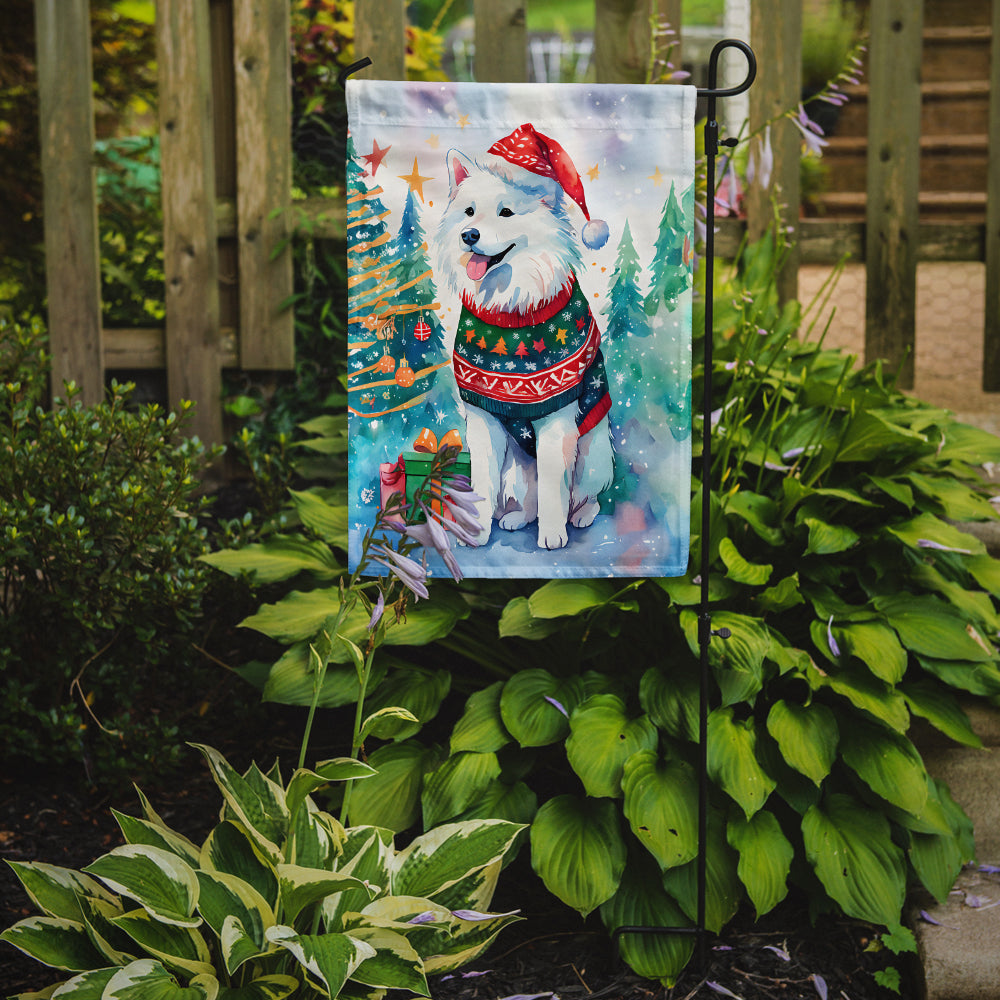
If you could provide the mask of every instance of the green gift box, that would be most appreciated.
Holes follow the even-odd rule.
[[[413,503],[416,492],[424,483],[431,472],[435,454],[426,452],[409,451],[402,454],[405,472],[405,488],[407,505]],[[469,453],[464,451],[459,453],[451,469],[456,474],[471,476],[471,461]],[[442,514],[440,501],[435,501],[431,506],[437,513]],[[444,516],[450,518],[450,514],[445,512]]]

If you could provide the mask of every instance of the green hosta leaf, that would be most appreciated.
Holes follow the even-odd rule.
[[[277,904],[277,877],[272,864],[255,844],[243,825],[229,821],[223,821],[211,832],[202,847],[199,868],[211,872],[219,872],[232,875],[249,884],[273,907]]]
[[[269,860],[276,862],[280,856],[279,845],[287,832],[288,815],[283,788],[266,778],[255,787],[253,782],[238,774],[218,752],[208,746],[193,744],[207,759],[215,781],[228,806],[249,832]]]
[[[595,607],[602,606],[612,598],[618,589],[612,581],[604,580],[566,579],[555,579],[546,583],[532,593],[528,599],[529,610],[534,618],[547,619],[576,615]]]
[[[778,699],[773,705],[767,718],[767,729],[780,747],[782,756],[789,765],[808,777],[818,786],[829,773],[835,759],[839,736],[836,720],[832,711],[821,703],[813,702],[806,706]]]
[[[739,854],[737,872],[755,908],[758,919],[779,903],[788,894],[787,880],[795,850],[783,833],[775,815],[762,809],[749,820],[738,816],[729,822],[727,829],[727,841]]]
[[[892,841],[889,824],[882,814],[843,794],[832,794],[822,803],[810,808],[803,819],[802,828],[807,858],[827,892],[841,907],[848,916],[882,925],[894,925],[899,923],[905,892],[905,868],[902,852]]]
[[[318,492],[289,490],[293,505],[302,523],[327,543],[335,545],[343,550],[347,550],[348,522],[348,509],[346,505],[328,503]]]
[[[863,462],[878,458],[891,448],[925,444],[927,439],[922,435],[896,424],[892,423],[870,410],[863,410],[855,416],[843,438],[836,457],[838,462]]]
[[[289,951],[306,971],[327,990],[331,997],[338,996],[343,986],[363,961],[375,957],[375,949],[367,943],[343,933],[335,933],[319,935],[299,935],[289,926],[278,925],[267,930],[267,937],[270,942]]]
[[[850,722],[849,737],[841,741],[840,752],[845,762],[874,792],[906,812],[920,814],[927,799],[927,775],[920,756],[909,739],[900,734],[855,718]]]
[[[996,435],[983,429],[954,421],[949,421],[937,457],[940,462],[960,461],[976,467],[985,462],[1000,462],[1000,449]]]
[[[260,977],[245,985],[238,987],[223,988],[219,994],[218,1000],[284,1000],[292,995],[300,984],[299,980],[287,975],[274,974]]]
[[[113,903],[115,899],[97,880],[74,870],[38,862],[7,861],[35,906],[48,916],[59,917],[78,922],[84,917],[78,897],[89,896]]]
[[[727,497],[725,503],[726,514],[736,516],[748,524],[757,535],[770,546],[779,547],[785,538],[781,525],[780,509],[772,498],[742,489],[732,495]]]
[[[757,739],[753,717],[740,722],[733,718],[733,708],[713,709],[708,718],[708,773],[712,780],[739,804],[748,818],[761,808],[776,784],[758,763],[756,755]]]
[[[699,728],[699,680],[695,671],[676,661],[669,673],[658,667],[651,667],[642,676],[639,689],[639,704],[657,726],[676,739],[692,741],[697,741]]]
[[[354,780],[370,778],[377,774],[376,770],[368,764],[350,757],[342,757],[329,760],[318,763],[314,770],[298,769],[291,778],[285,796],[286,806],[290,814],[296,813],[308,796],[320,788],[334,781]]]
[[[990,634],[995,635],[1000,631],[1000,620],[991,595],[982,591],[970,589],[965,583],[961,584],[947,578],[929,563],[925,562],[914,567],[910,577],[916,586],[911,589],[931,591],[939,595],[956,610]]]
[[[748,562],[739,552],[735,544],[726,536],[719,541],[719,554],[727,569],[727,574],[730,579],[738,583],[750,586],[762,586],[767,583],[773,571],[773,564],[756,564]]]
[[[814,666],[807,672],[807,678],[814,689],[825,687],[846,699],[857,708],[862,709],[899,732],[905,732],[909,724],[909,714],[901,694],[883,682],[872,676],[867,670],[843,667],[828,675],[821,674]]]
[[[870,475],[865,477],[870,483],[883,492],[896,502],[908,509],[912,509],[914,502],[913,490],[904,483],[890,478]]]
[[[179,970],[188,975],[212,975],[211,956],[204,938],[199,932],[191,928],[162,923],[149,915],[145,910],[138,909],[113,918],[112,923],[123,931],[148,953],[161,961],[170,968]]]
[[[974,555],[983,555],[986,550],[983,542],[971,535],[953,526],[929,513],[922,513],[916,517],[898,524],[887,526],[886,530],[911,548],[920,549],[925,547],[924,543],[930,542],[934,545]]]
[[[495,818],[502,819],[515,823],[527,825],[531,823],[537,811],[538,806],[536,794],[523,782],[519,781],[510,785],[500,779],[492,782],[484,789],[476,800],[456,818],[460,820]]]
[[[653,750],[645,750],[635,754],[625,762],[622,784],[624,795],[624,813],[635,836],[656,860],[662,870],[687,863],[698,854],[698,825],[697,812],[698,790],[697,781],[689,765],[678,760],[660,760]]]
[[[989,501],[968,486],[949,476],[927,476],[917,473],[909,473],[906,478],[922,494],[940,506],[943,516],[952,521],[960,521],[993,520],[997,516]]]
[[[335,558],[328,545],[323,542],[311,541],[299,536],[272,535],[264,543],[252,543],[238,549],[217,551],[201,556],[201,560],[232,576],[249,575],[256,584],[267,584],[286,580],[304,571],[321,580],[332,579],[344,571]]]
[[[351,930],[351,936],[372,946],[375,950],[375,955],[365,960],[351,975],[352,980],[369,986],[387,989],[403,989],[422,996],[430,996],[421,957],[403,935],[385,928],[360,926]]]
[[[309,642],[301,642],[291,645],[271,667],[263,684],[262,700],[281,704],[310,706],[315,696],[316,675],[312,667]],[[356,702],[360,691],[356,670],[351,666],[341,666],[331,663],[324,674],[316,707],[335,708]],[[376,687],[386,675],[386,657],[379,657],[374,662],[368,687]],[[339,642],[334,648],[333,656],[344,655],[345,645]]]
[[[499,634],[500,638],[517,637],[533,640],[543,639],[561,629],[564,625],[556,620],[537,618],[532,615],[527,597],[517,597],[510,600],[504,608],[499,623]]]
[[[415,721],[397,720],[386,720],[381,723],[379,735],[382,739],[392,738],[398,741],[409,738],[417,733],[422,725],[435,717],[444,698],[450,689],[452,675],[447,671],[411,667],[394,671],[373,692],[366,702],[366,708],[373,712],[389,708],[402,708],[411,713]]]
[[[569,716],[584,697],[582,681],[577,676],[561,680],[543,669],[530,669],[518,672],[505,683],[500,700],[501,715],[504,726],[522,746],[544,746],[563,739],[569,731]]]
[[[478,820],[443,825],[418,836],[402,851],[396,855],[392,877],[392,893],[419,896],[432,899],[462,879],[501,860],[512,845],[522,826],[501,820]]]
[[[963,745],[976,748],[981,747],[983,742],[973,729],[969,718],[951,691],[930,680],[904,682],[900,689],[911,712],[925,719],[950,738]]]
[[[413,825],[420,816],[420,797],[425,773],[437,765],[439,758],[437,752],[414,741],[406,741],[381,747],[369,756],[369,762],[378,774],[352,788],[350,803],[350,819],[352,825],[370,825],[400,832]]]
[[[83,870],[100,878],[111,890],[136,901],[153,917],[165,923],[182,927],[195,927],[202,921],[195,913],[199,892],[198,880],[191,866],[171,852],[153,846],[129,844],[116,848]]]
[[[277,866],[281,896],[283,917],[293,922],[304,908],[329,896],[350,889],[368,890],[362,881],[352,876],[338,872],[317,870],[296,865],[281,864]]]
[[[503,686],[503,681],[498,681],[471,695],[467,700],[463,714],[454,727],[450,743],[451,752],[472,751],[483,753],[494,752],[509,743],[512,738],[503,725],[500,709],[500,697]]]
[[[856,544],[860,537],[851,527],[844,525],[834,525],[815,518],[806,517],[804,522],[808,529],[808,542],[805,555],[827,555],[836,554],[847,550]]]
[[[200,886],[199,911],[217,936],[225,943],[224,927],[228,920],[237,921],[239,925],[237,939],[249,939],[252,949],[249,955],[236,955],[232,947],[224,948],[228,972],[232,975],[243,961],[260,953],[265,949],[264,931],[276,922],[271,906],[251,885],[233,876],[222,873],[199,871],[198,876]],[[231,929],[228,934],[231,939],[235,931]]]
[[[655,866],[640,858],[630,858],[618,889],[612,897],[600,906],[600,914],[606,928],[611,934],[620,927],[650,926],[655,927],[689,927],[690,922],[678,905],[662,888]],[[670,988],[690,960],[694,947],[694,935],[625,933],[619,939],[620,955],[638,975],[657,980]]]
[[[129,816],[112,809],[113,814],[127,842],[131,844],[143,844],[156,847],[173,853],[192,866],[197,865],[200,851],[188,838],[158,823]]]
[[[690,574],[684,577],[655,578],[652,582],[666,593],[674,604],[684,607],[699,604],[701,599],[701,583],[694,583]],[[713,602],[722,601],[733,595],[739,589],[737,584],[721,573],[709,574],[709,600]]]
[[[581,780],[588,795],[596,797],[620,798],[623,766],[628,758],[637,751],[655,749],[658,741],[658,731],[647,715],[631,720],[626,715],[624,702],[615,695],[593,695],[575,709],[570,720],[571,733],[566,742],[566,754],[570,765]]]
[[[873,675],[891,685],[897,684],[906,672],[907,654],[893,630],[877,622],[860,622],[833,627],[833,633],[842,651],[856,657],[866,664]]]
[[[585,916],[612,896],[618,888],[626,864],[626,848],[620,832],[617,807],[610,801],[562,795],[547,800],[538,811],[530,833],[532,865],[550,892]]]
[[[157,960],[143,959],[134,962],[119,971],[109,980],[101,1000],[216,1000],[219,994],[219,982],[210,974],[198,975],[185,987],[180,986],[175,978]]]
[[[949,686],[977,695],[986,696],[1000,695],[1000,669],[991,662],[974,663],[969,661],[952,661],[935,659],[930,657],[918,656],[917,660],[923,669]]]
[[[501,770],[495,753],[464,752],[451,755],[438,769],[426,776],[421,799],[425,829],[456,817],[471,805],[500,774]]]
[[[875,597],[875,607],[885,615],[889,623],[897,632],[904,646],[918,654],[944,660],[967,660],[980,663],[996,658],[995,651],[976,629],[951,607],[931,596],[892,595]]]
[[[954,834],[932,834],[913,832],[910,836],[909,859],[921,882],[939,903],[945,903],[965,860],[957,838]]]
[[[725,823],[721,814],[712,811],[708,818],[706,853],[706,892],[705,927],[717,934],[735,913],[745,893],[737,873],[737,855],[727,844]],[[664,888],[679,904],[686,915],[692,920],[697,920],[698,900],[698,859],[668,870],[662,876]]]
[[[391,739],[398,734],[403,738],[416,732],[422,726],[419,718],[406,708],[395,706],[379,709],[365,718],[359,733],[360,739],[364,740],[371,736],[385,740]]]
[[[766,589],[755,597],[757,607],[763,612],[778,613],[789,609],[805,602],[800,590],[799,576],[797,572],[789,576],[785,577],[775,585]]]
[[[0,933],[0,940],[7,942],[47,966],[68,971],[80,971],[105,966],[105,960],[94,947],[83,924],[69,919],[53,917],[35,916],[20,921]]]
[[[1000,560],[988,555],[981,555],[963,560],[965,567],[971,574],[979,585],[995,597],[1000,595]]]
[[[763,685],[763,665],[771,646],[770,634],[762,622],[749,616],[727,612],[715,612],[712,616],[712,628],[716,631],[725,628],[731,632],[730,638],[713,637],[708,650],[708,657],[723,695],[723,704],[729,705],[744,701],[751,701]],[[693,656],[700,656],[697,615],[690,611],[682,611],[680,620]]]

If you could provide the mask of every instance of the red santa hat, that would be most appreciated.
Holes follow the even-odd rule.
[[[526,123],[492,145],[488,151],[543,177],[554,179],[580,208],[587,220],[581,234],[584,244],[591,249],[599,249],[605,245],[609,236],[608,224],[602,220],[592,220],[586,204],[582,180],[569,155],[558,142],[538,132],[530,123]]]

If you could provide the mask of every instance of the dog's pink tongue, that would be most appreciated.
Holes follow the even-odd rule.
[[[478,281],[482,279],[488,269],[489,263],[489,257],[473,252],[467,264],[467,274],[470,279],[474,281]]]

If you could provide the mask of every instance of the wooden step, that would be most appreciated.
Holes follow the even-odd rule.
[[[920,188],[927,191],[986,190],[988,169],[988,145],[986,135],[922,136],[920,140]],[[868,142],[865,136],[832,136],[824,152],[824,159],[828,162],[830,183],[833,191],[861,191],[866,187]]]
[[[986,192],[967,191],[955,192],[928,192],[919,193],[919,211],[921,219],[975,222],[981,223],[985,217],[986,201]],[[849,192],[829,192],[815,198],[826,217],[863,220],[866,215],[867,195],[862,191]]]
[[[926,83],[963,80],[988,80],[990,75],[990,49],[992,33],[989,25],[964,26],[942,26],[926,28],[923,34],[923,52],[921,64],[921,78]]]

